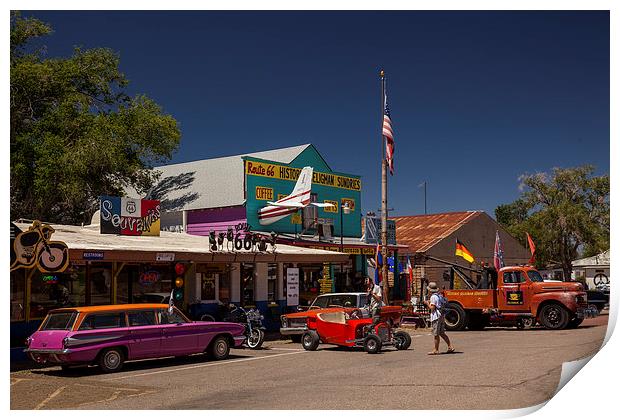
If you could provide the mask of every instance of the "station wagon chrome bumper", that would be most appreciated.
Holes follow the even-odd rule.
[[[32,349],[28,348],[23,350],[25,351],[23,352],[34,354],[38,353],[45,354],[55,354],[64,355],[69,354],[73,351],[70,349],[61,349],[63,350],[55,349]]]

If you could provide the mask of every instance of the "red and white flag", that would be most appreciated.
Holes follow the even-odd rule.
[[[390,174],[393,175],[394,169],[394,139],[391,119],[389,107],[387,101],[387,93],[385,93],[384,98],[384,104],[383,121],[382,134],[385,139],[386,145],[386,158],[389,166]]]
[[[406,299],[408,302],[411,298],[411,286],[413,283],[413,268],[411,264],[410,258],[408,256],[407,261],[408,280],[407,285]]]
[[[533,240],[529,234],[526,231],[527,239],[531,253],[531,257],[529,261],[527,263],[531,265],[534,264],[535,260],[535,250],[536,248],[534,243]]]

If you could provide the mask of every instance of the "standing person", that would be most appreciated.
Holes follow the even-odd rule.
[[[435,355],[440,354],[439,349],[440,337],[445,341],[448,346],[447,353],[452,353],[456,350],[452,346],[449,338],[445,332],[445,307],[447,303],[446,298],[439,293],[439,289],[435,282],[430,282],[427,287],[428,292],[432,294],[429,301],[425,301],[424,303],[429,309],[431,313],[431,321],[432,333],[434,340],[434,350],[427,355]]]
[[[373,321],[370,328],[372,330],[380,322],[380,318],[381,308],[383,306],[382,295],[382,289],[380,285],[375,284],[373,280],[367,277],[367,283],[370,306],[370,314]]]

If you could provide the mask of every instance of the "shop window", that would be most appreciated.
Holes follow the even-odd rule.
[[[223,302],[228,303],[230,302],[231,296],[230,287],[231,289],[231,265],[227,264],[224,271],[219,274],[219,280],[218,295],[219,293],[218,299]]]
[[[254,271],[254,264],[248,263],[241,263],[241,300],[242,298],[241,306],[250,306],[255,304],[254,290],[255,286]]]
[[[30,309],[30,319],[36,319],[43,318],[52,309],[67,307],[81,306],[85,304],[85,266],[71,266],[63,273],[40,273],[37,269],[31,278]]]
[[[20,321],[25,319],[25,270],[21,269],[17,269],[10,273],[10,312],[11,310],[10,319],[12,321]]]
[[[268,266],[267,282],[268,290],[268,297],[267,295],[268,302],[275,302],[277,297],[276,295],[277,279],[277,272],[278,264],[270,263]]]
[[[217,288],[216,283],[218,274],[212,272],[210,273],[196,273],[201,277],[200,281],[201,287],[201,292],[200,296],[201,300],[206,301],[213,301],[217,299]]]
[[[90,305],[103,305],[110,304],[112,292],[111,288],[112,282],[112,274],[111,263],[105,264],[92,264],[89,269],[90,291]]]
[[[132,302],[145,302],[158,296],[164,299],[169,296],[172,289],[172,280],[174,276],[174,269],[172,264],[142,264],[130,274],[131,284]]]

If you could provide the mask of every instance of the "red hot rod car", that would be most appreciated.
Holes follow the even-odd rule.
[[[411,344],[411,338],[407,332],[401,331],[394,331],[393,327],[382,317],[381,321],[371,330],[372,318],[361,318],[358,310],[344,310],[339,311],[319,312],[308,317],[307,329],[302,336],[301,342],[304,350],[315,351],[320,343],[349,347],[360,347],[369,353],[378,353],[385,346],[393,346],[399,350],[407,350]]]

